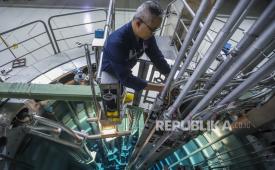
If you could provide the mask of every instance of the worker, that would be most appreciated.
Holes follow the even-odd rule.
[[[159,84],[150,83],[133,75],[131,70],[135,65],[137,63],[137,59],[142,56],[144,52],[150,59],[154,65],[160,72],[161,74],[168,75],[170,71],[170,68],[163,55],[156,44],[156,40],[154,34],[159,28],[161,24],[162,20],[163,11],[158,3],[153,1],[146,1],[138,7],[131,21],[115,31],[108,37],[103,49],[102,71],[105,71],[113,75],[118,78],[119,82],[124,86],[134,89],[135,91],[146,90],[161,91],[165,85]]]

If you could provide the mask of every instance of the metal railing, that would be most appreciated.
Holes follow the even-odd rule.
[[[252,5],[254,1],[240,1],[236,6],[232,13],[214,40],[202,59],[194,70],[194,72],[191,76],[189,75],[187,83],[184,84],[177,98],[167,110],[163,112],[163,103],[161,100],[166,96],[166,92],[169,90],[170,84],[174,79],[174,77],[179,66],[180,62],[187,63],[184,59],[184,57],[187,47],[191,46],[188,56],[187,58],[193,59],[195,53],[201,44],[201,39],[206,37],[209,29],[206,25],[211,26],[214,17],[216,17],[216,8],[212,8],[209,15],[204,23],[204,25],[198,35],[191,35],[196,31],[198,27],[193,25],[203,25],[200,23],[194,22],[199,13],[199,8],[195,16],[192,10],[188,10],[194,18],[191,24],[182,46],[178,57],[169,76],[164,89],[159,98],[156,99],[152,108],[149,113],[150,117],[146,121],[147,128],[139,139],[137,146],[133,152],[132,159],[129,164],[129,168],[134,166],[138,169],[148,168],[151,161],[155,159],[152,155],[157,155],[156,152],[160,153],[169,148],[166,148],[165,143],[172,137],[178,139],[176,136],[186,134],[182,133],[175,133],[175,135],[171,133],[167,133],[163,135],[158,135],[154,132],[155,130],[154,120],[164,117],[164,120],[173,119],[177,108],[181,106],[182,102],[189,93],[194,87],[196,83],[200,85],[198,80],[202,77],[204,77],[208,70],[210,68],[222,49],[223,45],[230,40],[231,36],[238,28],[240,24],[246,16],[247,12]],[[190,39],[194,39],[195,36],[195,43],[190,46]],[[149,147],[154,148],[149,152],[143,148]],[[205,97],[201,101],[205,101],[209,102],[213,97],[207,101]],[[223,97],[222,93],[217,96],[212,95],[215,97]],[[236,71],[240,70],[238,64],[238,69],[229,69]],[[252,51],[247,51],[247,55],[252,53]],[[222,1],[217,1],[215,5],[219,2],[220,6]],[[188,8],[188,4],[183,6]],[[213,88],[210,90],[217,92]],[[271,27],[267,30],[271,31]],[[256,42],[260,44],[258,39]],[[271,32],[268,32],[264,35],[266,35]],[[230,73],[233,77],[233,73],[229,72]],[[223,76],[221,80],[225,79]],[[187,67],[183,68],[187,70]],[[202,3],[206,1],[202,1]]]
[[[92,26],[97,27],[94,25],[99,25],[98,28],[101,28],[106,22],[107,15],[107,11],[104,9],[94,9],[90,10],[84,11],[64,14],[52,16],[48,19],[48,23],[57,51],[58,52],[62,52],[60,51],[66,50],[61,48],[61,42],[63,42],[71,49],[70,44],[65,40],[70,40],[75,39],[73,44],[76,48],[75,42],[80,42],[84,44],[88,42],[83,42],[83,37],[86,37],[91,42],[87,44],[91,44],[93,37],[90,35],[94,35],[95,28],[92,29]],[[80,14],[84,14],[84,21],[83,23],[73,24],[65,26],[57,26],[57,22],[55,22],[55,19],[59,19],[62,18],[62,24],[64,21],[66,16],[71,16],[69,17],[75,16]],[[91,20],[90,15],[92,15],[88,13],[95,13],[102,12],[105,14],[105,18],[92,21],[89,20]],[[62,34],[61,30],[63,31],[67,31],[69,32],[69,36],[64,37],[64,32]],[[84,26],[85,28],[89,28],[85,30],[86,34],[82,32],[83,30],[77,30]],[[73,33],[77,31],[81,31],[81,34],[75,34]],[[68,28],[69,29],[76,29],[74,30],[68,31]],[[55,24],[56,26],[52,25]],[[72,34],[74,34],[75,35],[70,35]]]
[[[170,10],[172,6],[176,0],[171,1],[169,4],[168,3],[166,10],[165,8],[165,12],[162,23],[161,23],[159,35],[162,36],[163,34],[163,32],[166,26],[167,26],[166,23],[167,19],[169,16],[171,11]]]
[[[53,42],[50,36],[50,34],[45,23],[43,21],[39,20],[38,20],[20,26],[6,31],[1,33],[0,34],[0,38],[3,43],[5,46],[5,48],[1,49],[0,50],[0,57],[6,57],[5,51],[6,52],[8,51],[10,54],[14,59],[9,60],[8,62],[2,63],[1,62],[0,68],[5,66],[19,59],[28,56],[26,55],[30,55],[34,56],[36,54],[33,54],[39,50],[47,48],[49,45],[51,48],[53,53],[51,54],[56,54],[56,51],[54,47]],[[44,28],[44,32],[41,32],[33,36],[31,36],[18,42],[17,41],[15,42],[9,42],[7,41],[9,37],[8,35],[9,33],[13,33],[17,31],[21,31],[31,26],[30,30],[28,31],[28,35],[30,35],[29,32],[33,30],[37,25],[38,24],[42,24],[43,28]],[[37,48],[30,50],[26,50],[27,49],[24,44],[27,43],[31,42],[29,41],[34,41],[39,45]],[[42,45],[36,41],[36,38],[40,38],[45,35],[48,41],[48,42]],[[22,55],[18,55],[15,50],[15,49],[19,49],[21,46],[23,50],[24,48],[27,52],[26,53]],[[7,36],[7,38],[4,37]],[[10,43],[11,43],[13,44],[11,45]],[[1,55],[2,53],[3,55],[3,56]]]
[[[19,45],[27,41],[29,41],[46,33],[51,42],[44,46],[51,44],[55,55],[65,50],[60,44],[67,40],[72,40],[78,42],[85,44],[86,50],[91,43],[81,42],[81,37],[87,37],[92,42],[95,29],[98,24],[102,24],[97,28],[104,28],[104,39],[106,39],[111,31],[114,29],[114,1],[110,0],[110,5],[108,11],[108,16],[105,9],[97,9],[86,11],[72,13],[60,15],[53,16],[48,19],[49,29],[50,27],[51,36],[49,32],[46,25],[43,21],[36,21],[5,32],[0,34],[0,35],[8,33],[12,31],[32,24],[36,22],[42,22],[46,30],[46,32],[41,33],[16,44]],[[131,131],[120,131],[114,134],[101,134],[89,135],[83,132],[73,131],[67,127],[56,122],[34,115],[34,120],[44,126],[30,126],[26,127],[29,133],[30,134],[35,135],[54,142],[76,149],[76,151],[70,151],[70,154],[76,158],[76,160],[82,163],[91,163],[93,159],[91,152],[84,143],[86,142],[86,139],[97,139],[106,138],[129,135],[131,134]],[[95,21],[87,22],[82,23],[74,24],[63,26],[58,26],[54,25],[57,18],[62,18],[62,20],[65,15],[71,17],[78,14],[92,13],[96,12],[94,16],[96,19],[100,18],[95,15],[100,11],[104,13],[104,19]],[[70,35],[65,37],[59,38],[58,33],[59,31],[64,32],[68,31],[65,29],[69,29],[76,28],[86,26],[90,26],[93,25],[94,29],[90,32],[85,33],[83,32],[71,32],[75,35]],[[8,47],[2,50],[10,50],[10,53],[17,59],[25,56],[25,55],[17,57],[13,52],[11,48],[15,45],[10,46],[9,47],[4,39],[3,43]],[[70,113],[77,114],[71,105],[67,102],[68,108],[69,106]],[[72,140],[68,140],[63,136],[60,135],[61,131],[67,135],[71,137]],[[81,120],[77,119],[76,118],[74,124],[79,125]],[[56,133],[61,136],[55,137],[51,136],[52,133]],[[87,59],[90,59],[91,54],[86,52]],[[88,66],[91,66],[91,61],[89,61]],[[79,126],[79,130],[83,130],[81,126]],[[21,33],[20,38],[24,38]],[[52,37],[54,41],[50,40],[52,35]],[[85,110],[87,116],[89,120],[88,114]],[[77,35],[74,33],[78,33]]]
[[[29,56],[27,55],[35,56],[33,53],[43,49],[49,51],[46,49],[49,45],[52,49],[52,53],[49,54],[52,55],[57,53],[52,40],[50,36],[50,34],[46,25],[42,20],[37,20],[11,29],[0,33],[0,37],[1,41],[0,42],[5,45],[5,49],[0,49],[0,57],[8,57],[4,54],[8,51],[10,54],[14,59],[12,59],[4,63],[1,63],[0,67],[1,69],[7,67],[7,65],[11,64],[19,59],[23,58]],[[13,33],[17,31],[21,31],[31,26],[30,30],[28,30],[28,35],[30,35],[30,32],[34,30],[37,25],[37,24],[41,24],[44,29],[44,32],[41,32],[33,36],[31,36],[18,42],[12,42],[12,45],[9,45],[9,41],[8,43],[7,40],[10,35],[8,35],[8,34]],[[17,55],[14,51],[21,46],[25,49],[26,48],[28,48],[23,44],[31,41],[33,40],[40,46],[22,55]],[[46,39],[49,41],[43,45],[41,45],[34,39],[42,37],[43,35],[45,36],[46,34]],[[0,100],[0,107],[4,106],[9,100],[9,98],[5,98]],[[4,37],[7,35],[7,39]]]

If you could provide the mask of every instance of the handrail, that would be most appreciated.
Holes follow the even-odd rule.
[[[69,28],[85,25],[90,24],[102,22],[107,21],[105,20],[101,20],[92,22],[77,24],[72,25],[64,27],[53,28],[51,21],[55,18],[67,16],[72,15],[87,13],[94,12],[102,11],[105,12],[107,19],[107,13],[105,9],[94,9],[90,10],[82,11],[79,12],[75,12],[63,14],[51,16],[48,20],[48,25],[50,29],[52,36],[53,39],[56,47],[57,48],[57,52],[59,53],[61,52],[60,48],[58,44],[58,41],[63,41],[68,39],[75,38],[92,34],[94,33],[81,34],[83,35],[69,37],[65,38],[59,39],[56,38],[55,33],[54,31],[57,30]]]
[[[1,50],[0,49],[0,53],[4,51],[9,50],[11,52],[15,59],[7,62],[7,63],[1,65],[0,67],[2,67],[16,60],[34,52],[38,50],[47,46],[47,45],[51,45],[52,48],[55,55],[57,53],[55,48],[53,44],[53,42],[50,36],[50,34],[46,25],[42,20],[35,20],[37,21],[30,22],[26,24],[19,26],[3,32],[1,33],[0,34],[1,39],[7,47]],[[18,45],[24,43],[42,35],[47,34],[48,40],[49,38],[49,43],[47,43],[23,55],[18,57],[13,53],[11,49],[14,45],[8,45],[5,41],[3,37],[2,39],[2,35],[8,34],[9,33],[15,31],[33,24],[35,24],[36,23],[42,23],[43,27],[44,27],[45,31],[36,35],[26,39],[15,44],[17,44]]]
[[[40,49],[45,47],[51,43],[46,43],[48,44],[45,44],[40,47],[33,50],[32,51],[25,54],[21,56],[16,58],[13,60],[9,61],[6,63],[2,65],[0,65],[0,67],[2,67],[17,60],[30,54],[38,50],[40,50]]]
[[[65,126],[61,126],[57,123],[55,122],[51,122],[42,117],[36,116],[34,116],[41,124],[46,123],[47,126],[58,127],[57,129],[52,129],[53,130],[61,130],[61,128],[64,133],[65,132],[75,139],[76,139],[77,142],[68,142],[65,140],[57,138],[53,138],[49,135],[46,132],[45,134],[39,131],[44,130],[43,128],[39,129],[34,128],[30,129],[29,133],[39,136],[45,139],[51,140],[58,143],[75,148],[79,149],[83,149],[84,147],[84,153],[89,155],[89,158],[93,159],[90,153],[90,152],[84,143],[86,139],[78,135]],[[52,34],[52,37],[54,40],[54,43],[52,40],[46,25],[43,21],[35,21],[38,22],[42,22],[46,30],[47,31],[40,34],[35,35],[32,37],[28,39],[18,43],[16,44],[21,44],[34,38],[44,34],[46,32],[51,42],[47,44],[42,46],[43,47],[47,46],[47,45],[51,44],[54,50],[55,54],[60,51],[57,40],[54,33],[54,30],[59,30],[83,25],[88,24],[96,23],[100,22],[104,22],[105,25],[104,28],[104,38],[106,39],[111,29],[114,28],[114,23],[112,19],[110,19],[114,17],[113,13],[114,1],[110,0],[110,4],[112,8],[109,12],[108,16],[108,20],[103,20],[98,21],[94,22],[77,24],[78,25],[71,25],[67,27],[55,28],[53,29],[52,24],[51,26],[51,21],[53,18],[77,14],[88,12],[86,11],[72,13],[60,15],[50,17],[48,20],[49,27]],[[116,134],[102,135],[91,135],[87,136],[89,140],[90,139],[105,138],[115,136],[119,136],[130,135],[130,131],[127,131],[123,132],[117,132]],[[96,9],[98,10],[89,10],[89,12],[99,11],[103,11],[106,13],[106,17],[107,19],[107,14],[106,10],[100,9]],[[17,28],[15,28],[10,30],[0,34],[0,35],[8,33],[13,31],[17,29]],[[27,24],[18,27],[18,29],[31,24],[36,23],[34,22]],[[13,46],[12,46],[4,49],[4,50],[0,50],[0,52],[6,50],[10,50]],[[20,58],[24,56],[30,54],[28,53],[21,56],[20,57]],[[83,143],[76,143],[79,141],[83,141]],[[76,36],[72,36],[74,37],[68,37],[70,38],[78,37]],[[55,49],[54,44],[56,45],[57,50]],[[45,130],[51,130],[51,129],[45,128]],[[14,58],[18,59],[18,56]],[[90,34],[85,34],[83,35],[88,35]],[[105,24],[106,21],[107,21],[107,24]],[[89,53],[89,55],[87,57],[91,55]],[[84,34],[81,35],[77,35],[81,36]],[[104,13],[103,16],[104,18]],[[95,33],[90,33],[93,34]]]
[[[81,24],[77,24],[69,26],[56,28],[52,30],[57,30],[66,28],[70,28],[76,26],[82,26],[83,25],[96,23],[105,21],[107,20],[101,20],[93,22],[88,22]]]
[[[164,19],[163,20],[160,27],[161,28],[160,31],[159,35],[162,36],[162,34],[165,24],[169,11],[169,10],[171,6],[176,0],[172,0],[167,6],[167,7],[165,11]]]
[[[4,39],[3,39],[1,35],[0,34],[0,38],[5,45],[7,48],[8,46],[8,45]],[[13,56],[15,58],[16,58],[15,54],[13,52],[9,47],[8,49]]]
[[[33,38],[39,37],[40,36],[44,34],[46,32],[42,32],[42,33],[36,35],[32,37],[22,41],[18,43],[15,44],[19,45],[32,39]],[[10,49],[14,46],[9,46],[11,47],[8,47],[4,49],[0,50],[0,52],[2,52],[8,49]],[[2,40],[2,41],[6,42],[3,40]]]

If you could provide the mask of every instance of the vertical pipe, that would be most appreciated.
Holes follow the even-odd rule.
[[[248,78],[236,88],[229,94],[220,102],[218,103],[221,105],[229,102],[235,99],[252,87],[255,85],[264,78],[265,78],[265,75],[269,74],[273,71],[275,70],[275,53],[273,53],[270,60],[269,60],[258,70]]]
[[[236,58],[236,56],[233,57],[234,54],[230,53],[232,54],[229,54],[223,62],[218,68],[216,72],[214,74],[210,79],[210,80],[206,82],[205,86],[202,88],[207,89],[208,89],[212,87],[216,82],[216,81],[220,79],[220,78],[224,73],[224,72],[228,70],[235,60]]]
[[[198,26],[201,18],[203,14],[207,7],[208,0],[203,0],[201,3],[196,15],[195,16],[191,24],[190,28],[188,32],[181,48],[178,56],[176,59],[175,64],[172,69],[169,75],[165,84],[165,86],[161,93],[154,102],[153,106],[151,107],[149,115],[150,115],[147,120],[145,124],[149,124],[150,126],[148,129],[144,128],[142,133],[144,134],[148,131],[149,131],[148,136],[146,135],[147,136],[142,135],[139,139],[137,145],[145,146],[148,142],[143,142],[147,137],[147,139],[151,137],[150,134],[152,135],[154,132],[154,126],[153,124],[147,121],[151,121],[150,117],[155,117],[157,112],[161,107],[162,103],[162,101],[166,95],[166,94],[172,83],[172,81],[179,65],[181,60],[182,60],[185,55],[186,50],[193,37]],[[129,166],[131,169],[131,167],[135,162],[137,160],[137,156],[135,156],[140,154],[141,150],[137,150],[137,147],[136,147],[131,157],[132,163],[131,162]]]
[[[160,98],[164,98],[166,94],[166,93],[170,87],[172,81],[177,70],[177,68],[180,62],[185,55],[184,55],[188,46],[191,41],[196,29],[198,26],[201,18],[207,7],[208,1],[209,0],[202,0],[202,1],[196,14],[192,22],[189,30],[186,36],[186,38],[180,50],[179,55],[176,60],[174,65],[168,77],[168,79],[165,85],[164,89],[161,94]],[[162,140],[150,151],[149,155],[155,152],[167,138],[166,138]],[[149,157],[146,157],[141,163],[141,165],[149,159]],[[167,137],[169,137],[168,135]]]
[[[227,21],[221,30],[216,37],[216,38],[199,64],[189,79],[184,86],[181,92],[172,106],[170,106],[168,110],[165,114],[165,117],[169,119],[173,112],[177,111],[176,110],[180,105],[182,100],[187,94],[189,90],[193,87],[196,82],[200,77],[207,69],[216,57],[220,51],[224,43],[230,38],[227,34],[232,34],[235,30],[236,28],[235,23],[239,21],[238,20],[242,14],[245,9],[246,9],[250,2],[250,0],[241,0],[243,1],[239,1],[239,2]]]
[[[55,48],[51,37],[47,27],[45,23],[46,22],[44,22],[40,20],[38,21],[41,22],[43,25],[45,29],[47,35],[49,39],[51,45],[55,55],[56,53],[57,55],[57,52]]]
[[[106,24],[104,28],[104,39],[103,37],[104,41],[105,41],[109,35],[110,29],[114,29],[114,25],[115,23],[114,19],[115,19],[114,15],[111,14],[114,13],[115,4],[115,0],[110,0],[108,10],[107,19]],[[99,62],[99,66],[97,70],[97,75],[96,80],[100,82],[101,80],[101,69],[102,65],[103,51],[100,56]]]
[[[204,24],[204,25],[199,33],[199,34],[196,39],[185,61],[184,62],[182,67],[177,76],[177,78],[180,78],[186,70],[192,59],[200,45],[207,32],[215,18],[215,15],[216,17],[218,11],[224,2],[224,0],[217,0],[217,1],[209,14]]]
[[[222,88],[233,78],[238,71],[250,62],[253,58],[253,57],[258,55],[269,43],[272,40],[275,33],[275,22],[274,20],[271,24],[260,36],[243,54],[238,60],[237,62],[232,65],[231,69],[226,72],[225,74],[206,95],[199,103],[191,112],[187,117],[186,119],[190,119],[194,114],[202,109],[215,97],[217,93],[219,93]]]
[[[220,78],[229,68],[240,54],[247,49],[247,48],[259,35],[266,27],[266,26],[270,24],[275,16],[274,9],[275,11],[275,1],[272,1],[266,8],[257,20],[245,34],[244,36],[240,41],[235,48],[221,65],[208,82],[205,86],[204,88],[207,89],[211,87],[216,81],[220,79]]]
[[[257,20],[251,27],[238,44],[237,43],[236,49],[238,52],[242,52],[252,43],[267,26],[274,20],[275,14],[274,9],[275,11],[275,1],[271,1],[269,5],[266,8]]]
[[[177,0],[174,0],[170,2],[167,6],[166,11],[165,9],[165,14],[164,18],[160,27],[161,28],[160,31],[159,36],[162,36],[163,32],[163,30],[165,26],[167,19],[168,15],[170,11],[171,5]]]
[[[177,37],[177,31],[181,22],[181,18],[183,10],[184,10],[184,6],[183,6],[179,14],[178,15],[178,16],[175,28],[174,32],[171,39],[171,43],[172,45],[174,42],[174,45],[176,40],[175,40]],[[180,39],[179,42],[181,43]]]
[[[50,29],[51,33],[52,36],[55,44],[55,46],[57,50],[56,54],[57,53],[60,53],[61,52],[59,46],[57,42],[57,40],[55,36],[54,31],[51,24],[51,19],[52,21],[53,16],[49,18],[48,21],[48,25]]]
[[[170,87],[175,74],[177,70],[180,63],[185,55],[186,50],[192,39],[196,31],[199,24],[201,18],[206,9],[208,2],[207,0],[202,0],[201,4],[191,24],[188,32],[181,48],[178,56],[176,59],[175,63],[168,77],[163,90],[162,91],[160,95],[160,99],[163,99],[166,95],[166,94]]]
[[[248,2],[250,1],[241,1],[243,2],[239,2],[237,6],[232,13],[231,17],[228,20],[222,29],[217,36],[217,37],[210,48],[212,51],[209,50],[208,56],[203,58],[198,67],[194,72],[191,77],[191,81],[189,81],[185,84],[185,92],[184,89],[183,89],[179,96],[176,100],[174,104],[170,107],[168,111],[164,116],[169,119],[173,112],[178,108],[181,103],[182,100],[186,95],[189,90],[194,84],[196,81],[212,62],[207,60],[209,60],[209,59],[213,61],[218,54],[226,40],[229,39],[243,19],[248,11],[248,10],[252,5],[255,1]],[[155,146],[153,151],[155,151],[173,134],[169,133],[161,137],[156,146]],[[188,82],[191,82],[192,85],[188,85],[187,86]],[[193,81],[192,79],[193,76]]]
[[[85,54],[87,62],[88,71],[89,75],[89,79],[90,85],[92,92],[92,98],[95,109],[97,113],[98,114],[100,110],[100,106],[99,108],[98,103],[95,95],[96,95],[94,83],[94,81],[92,67],[90,52],[88,44],[84,44]]]
[[[261,58],[259,57],[255,57],[246,67],[241,70],[241,71],[243,74],[247,74],[253,70],[261,61]],[[273,50],[274,52],[275,46],[275,40],[274,38],[273,43],[270,43],[270,45],[264,49],[264,53],[266,54],[270,54]],[[263,53],[262,55],[264,55]],[[260,54],[259,56],[261,56]]]
[[[147,160],[151,158],[153,154],[155,154],[156,151],[159,147],[160,146],[162,145],[164,141],[166,141],[170,136],[168,132],[167,134],[163,135],[163,137],[157,142],[155,147],[152,148],[152,150],[150,150],[150,152],[146,154],[146,156],[143,161],[142,161],[136,166],[137,168],[138,169],[142,167]]]

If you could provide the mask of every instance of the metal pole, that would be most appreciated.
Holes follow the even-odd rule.
[[[97,113],[98,114],[100,110],[100,107],[98,106],[98,102],[95,96],[93,95],[96,95],[94,82],[93,75],[92,67],[90,52],[88,44],[84,44],[85,54],[87,62],[88,71],[89,75],[89,80],[92,92],[93,93],[92,96],[94,106]]]
[[[58,143],[63,145],[77,149],[80,149],[81,147],[81,145],[78,145],[74,143],[63,140],[56,138],[55,138],[51,136],[35,130],[30,129],[29,133],[33,135],[38,136],[45,139]]]
[[[88,135],[84,133],[76,131],[74,131],[76,134],[80,136],[85,138],[86,139],[91,139],[89,140],[97,139],[101,139],[114,137],[127,136],[131,134],[131,131],[124,131],[118,132],[111,134],[102,134]]]
[[[147,155],[146,153],[146,158],[137,166],[141,167],[143,166],[143,165],[146,161],[148,159],[153,155],[156,151],[169,137],[173,135],[173,133],[165,133],[167,134],[162,135],[160,139],[158,141],[150,151]],[[186,97],[186,99],[182,102],[184,103],[188,101],[189,100],[193,100],[194,98],[201,97],[201,95],[197,94],[192,97]]]
[[[240,25],[240,16],[242,19],[245,13],[246,13],[248,8],[250,7],[253,2],[247,0],[245,1],[240,1],[225,25],[218,35],[214,42],[210,48],[212,47],[212,51],[208,52],[208,57],[204,57],[204,62],[209,64],[209,66],[212,62],[207,61],[209,60],[208,58],[214,60],[217,55],[221,49],[223,45],[230,36],[227,36],[233,33],[237,26],[239,23]],[[177,98],[175,103],[170,107],[167,114],[165,114],[165,118],[169,118],[172,114],[178,107],[181,103],[182,98],[184,98],[191,87],[194,85],[195,81],[199,78],[198,74],[201,74],[203,73],[202,69],[204,66],[205,68],[204,71],[209,67],[207,65],[206,68],[205,65],[202,61],[200,64],[200,69],[195,70],[191,77],[192,79],[192,76],[194,80],[186,82],[191,82],[194,84],[193,85],[185,85],[185,92],[184,89],[183,89],[180,95],[181,96]],[[169,133],[169,134],[162,136],[162,137],[158,143],[158,146],[155,146],[154,150],[156,150],[161,146],[163,142],[165,142],[167,138],[171,136],[174,133]],[[235,24],[237,22],[238,24]],[[214,53],[214,58],[213,56]]]
[[[172,113],[176,111],[176,110],[180,105],[182,100],[187,94],[189,90],[193,87],[196,82],[200,77],[207,69],[216,57],[220,51],[224,43],[230,38],[228,35],[234,32],[236,28],[235,24],[238,20],[242,14],[244,10],[248,7],[248,4],[253,1],[245,0],[243,0],[238,3],[236,8],[235,8],[227,21],[221,30],[216,37],[215,41],[213,43],[210,47],[205,55],[187,82],[184,86],[181,92],[172,106],[170,106],[168,110],[165,114],[165,117],[169,119],[171,117]]]
[[[178,37],[178,40],[181,46],[182,46],[182,44],[180,38],[177,36],[177,32],[180,24],[181,24],[181,19],[182,13],[184,10],[184,6],[183,6],[180,12],[179,14],[178,12],[178,16],[176,24],[173,35],[172,34],[171,41],[171,45],[174,41],[174,45],[176,40],[174,40]],[[188,32],[188,30],[185,31]]]
[[[202,109],[215,97],[217,93],[219,93],[222,88],[235,76],[235,74],[239,72],[239,70],[249,63],[253,58],[253,57],[258,55],[269,43],[272,40],[275,33],[275,22],[274,20],[271,24],[260,36],[243,54],[238,60],[237,62],[232,65],[231,69],[226,72],[225,74],[206,95],[199,103],[191,112],[187,117],[186,120],[192,118],[193,115]]]
[[[46,33],[49,39],[49,41],[52,47],[55,54],[56,54],[56,50],[54,46],[51,38],[47,27],[44,21],[40,20],[37,20],[32,22],[19,26],[14,28],[1,33],[0,34],[1,35],[8,34],[6,33],[12,32],[19,29],[35,23],[39,23],[39,22],[44,26],[45,30]]]
[[[171,5],[177,0],[174,0],[170,2],[167,6],[166,10],[165,11],[164,18],[162,22],[160,27],[160,31],[159,36],[162,36],[163,30],[166,23],[167,18],[170,11]]]
[[[260,55],[256,57],[245,67],[241,70],[242,74],[245,75],[250,74],[255,67],[262,61],[260,56],[262,55],[269,54],[274,51],[275,47],[275,40],[274,38],[273,43],[271,43],[264,49],[263,54]]]
[[[110,30],[110,28],[111,30],[113,26],[114,28],[114,20],[113,22],[114,16],[112,14],[114,10],[113,8],[115,7],[115,0],[110,0],[109,6],[108,8],[108,12],[106,24],[104,28],[104,41],[106,40],[109,34]],[[99,63],[99,65],[97,69],[97,74],[96,79],[99,83],[101,80],[101,70],[102,64],[103,52],[101,52]]]
[[[97,122],[98,120],[98,118],[96,117],[88,117],[87,120],[87,122],[91,123],[92,122]]]
[[[104,39],[106,39],[109,33],[110,26],[112,28],[113,25],[109,25],[114,23],[112,23],[113,15],[113,13],[112,15],[114,8],[113,10],[114,6],[114,0],[110,0],[109,6],[108,8],[107,23],[105,26],[104,33]]]
[[[83,139],[82,138],[75,134],[72,130],[61,124],[57,122],[51,121],[53,120],[46,119],[46,118],[35,115],[33,115],[33,118],[38,121],[40,121],[38,122],[47,126],[52,126],[50,127],[58,128],[62,129],[62,130],[70,135],[75,139],[79,141]]]
[[[187,10],[188,10],[192,17],[196,16],[195,15],[195,13],[186,1],[187,0],[182,0],[182,1],[184,4]],[[214,39],[213,38],[208,32],[206,35],[210,42],[213,42]],[[202,27],[204,26],[202,22],[199,23],[200,28],[204,28]]]
[[[111,26],[112,30],[115,30],[115,0],[111,0],[113,1],[109,3],[112,3],[112,28]]]
[[[204,25],[200,31],[199,34],[196,39],[186,59],[183,64],[183,65],[180,70],[177,76],[177,79],[181,77],[186,70],[188,66],[192,60],[192,59],[200,45],[207,32],[215,18],[215,15],[216,17],[218,11],[224,2],[224,0],[218,0],[215,4],[208,16],[204,24]]]
[[[249,89],[255,85],[260,81],[265,78],[265,75],[269,74],[273,71],[275,70],[275,53],[273,53],[270,60],[269,60],[258,70],[248,78],[241,84],[236,88],[221,101],[218,105],[221,105],[232,101],[238,97]]]
[[[60,135],[62,130],[60,129],[62,128],[55,128],[43,126],[34,127],[30,126],[27,128],[29,128],[33,130],[40,131],[51,132],[57,135]]]
[[[52,40],[51,39],[51,43],[53,47],[55,54],[58,53],[60,53],[61,52],[58,44],[58,40],[57,40],[55,35],[54,30],[57,30],[62,28],[66,28],[67,27],[54,28],[52,27],[51,20],[55,18],[66,16],[77,14],[88,13],[86,12],[102,11],[107,11],[103,9],[91,9],[93,10],[84,11],[69,13],[58,15],[51,16],[48,20],[48,25],[50,29],[51,34],[54,41],[54,43],[57,49],[57,53],[56,51],[53,44]],[[50,35],[48,31],[47,32],[47,33],[50,38]],[[45,25],[46,27],[46,24]]]
[[[137,160],[138,160],[141,153],[141,149],[142,151],[146,146],[146,145],[149,141],[151,136],[154,134],[155,130],[155,128],[153,128],[150,132],[149,136],[148,134],[149,137],[143,142],[142,146],[141,146],[139,151],[134,150],[134,154],[132,154],[131,158],[134,159],[129,165],[129,169],[132,168],[132,167]]]
[[[195,32],[194,30],[196,30],[199,24],[199,22],[203,14],[206,9],[208,1],[207,0],[203,0],[201,3],[197,13],[192,22],[189,31],[186,36],[185,41],[184,41],[174,65],[169,75],[165,84],[165,86],[161,93],[154,102],[153,105],[150,110],[149,116],[145,124],[149,124],[150,118],[150,117],[154,117],[156,116],[156,112],[160,109],[163,102],[164,101],[162,101],[170,87],[172,83],[172,81],[179,65],[181,60],[182,60],[185,55],[185,52],[189,44],[190,43]],[[137,150],[135,149],[131,157],[135,160],[129,165],[131,169],[131,167],[137,159],[136,155],[140,155],[141,150]],[[144,128],[143,133],[143,135],[145,130],[149,132],[148,134],[153,134],[154,130],[153,125],[147,129],[150,129],[148,130]],[[144,146],[148,143],[146,142],[139,143],[142,141],[142,136],[141,136],[138,141],[137,145],[141,145]],[[146,138],[150,138],[152,136],[147,136],[146,134]]]
[[[199,73],[202,74],[207,68],[212,62],[209,62],[209,57],[213,61],[221,49],[223,44],[226,42],[226,39],[230,38],[234,31],[240,23],[249,9],[253,3],[253,1],[242,1],[240,2],[239,2],[228,21],[224,26],[217,36],[217,37],[210,48],[212,47],[211,51],[208,53],[208,57],[204,57],[200,63],[198,67],[194,72],[177,99],[176,100],[174,104],[169,108],[167,113],[166,113],[164,118],[169,119],[173,112],[177,111],[176,110],[182,102],[182,100],[186,95],[189,90],[194,84],[199,77]],[[169,137],[173,135],[173,133],[169,133],[169,134],[162,136],[162,138],[158,141],[158,145],[154,146],[154,150],[157,150]],[[189,81],[191,85],[187,85]],[[206,62],[209,65],[205,65]],[[198,75],[194,74],[197,73]]]
[[[180,63],[184,57],[185,55],[186,50],[192,39],[196,31],[199,24],[201,18],[206,9],[208,2],[207,0],[203,0],[190,26],[190,28],[186,36],[182,46],[179,52],[179,54],[171,71],[168,77],[163,90],[162,91],[160,95],[160,99],[163,99],[166,95],[166,94],[170,87],[175,74],[177,70]]]
[[[203,0],[200,5],[198,10],[191,24],[190,28],[188,32],[181,48],[179,54],[171,71],[165,84],[165,86],[161,94],[160,95],[160,99],[162,99],[165,97],[168,90],[169,89],[175,74],[179,65],[181,60],[182,60],[185,55],[186,50],[188,46],[191,41],[193,36],[194,36],[195,32],[194,30],[196,30],[199,24],[201,18],[206,9],[208,2],[207,0]],[[146,159],[149,157],[145,157],[147,158],[142,162],[146,162]],[[156,106],[154,103],[153,108]],[[136,154],[139,155],[140,151]],[[150,151],[153,153],[154,153],[154,151]],[[167,139],[166,137],[164,141]],[[143,144],[143,145],[144,146],[146,143]],[[132,163],[133,165],[135,161]],[[157,145],[156,150],[158,147]],[[134,159],[136,160],[138,159]]]
[[[270,3],[263,12],[257,20],[251,27],[248,31],[236,46],[236,50],[240,53],[244,51],[259,35],[274,19],[275,15],[274,11],[275,9],[275,1],[271,1]]]
[[[216,81],[220,79],[220,78],[229,68],[240,54],[242,54],[247,48],[259,35],[266,27],[266,26],[270,24],[275,16],[274,9],[275,11],[275,1],[272,1],[266,8],[257,20],[251,27],[244,35],[244,36],[239,42],[232,52],[227,57],[225,61],[220,65],[218,69],[211,78],[205,86],[204,88],[207,89],[211,87]]]
[[[223,62],[218,68],[216,71],[210,79],[205,85],[203,88],[206,89],[208,89],[212,87],[216,82],[216,81],[220,79],[220,78],[224,73],[224,72],[228,70],[235,60],[236,58],[235,54],[230,53]]]
[[[149,153],[147,153],[145,158],[136,166],[137,169],[141,168],[148,159],[150,159],[153,154],[155,154],[156,151],[159,147],[160,146],[164,143],[163,142],[167,140],[170,136],[169,134],[171,133],[166,133],[166,134],[162,136],[162,137],[156,144],[156,146],[151,149]]]

